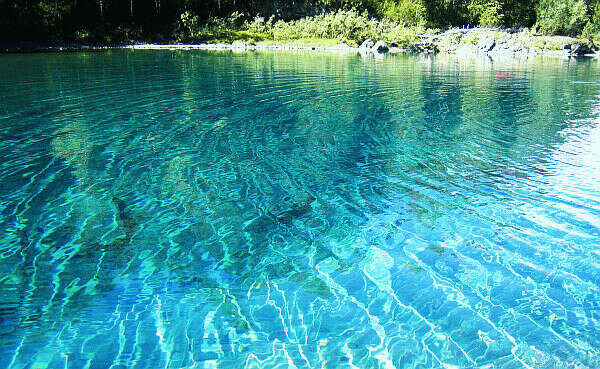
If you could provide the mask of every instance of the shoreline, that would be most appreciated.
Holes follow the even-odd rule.
[[[548,36],[534,35],[525,31],[515,32],[499,29],[473,28],[469,29],[452,29],[441,33],[429,35],[420,35],[420,40],[412,43],[407,47],[388,46],[382,41],[366,40],[359,48],[342,43],[335,45],[307,45],[288,43],[246,43],[242,41],[235,41],[231,43],[145,43],[141,42],[113,44],[96,44],[74,43],[39,44],[28,42],[0,45],[0,54],[96,51],[118,49],[141,50],[207,50],[240,52],[247,51],[309,51],[332,52],[340,54],[382,55],[386,53],[395,54],[448,54],[460,57],[471,57],[475,55],[483,55],[492,59],[503,58],[523,59],[540,56],[547,57],[568,58],[584,56],[597,58],[600,54],[598,49],[591,41],[564,36]]]
[[[333,46],[315,45],[298,45],[285,43],[277,44],[256,44],[252,43],[248,44],[238,41],[230,43],[161,43],[145,43],[141,42],[137,43],[109,44],[77,44],[73,43],[57,44],[31,44],[27,43],[8,45],[0,45],[0,54],[48,53],[55,52],[103,51],[104,50],[122,49],[141,50],[204,50],[227,51],[244,51],[277,50],[320,51],[344,53],[357,53],[361,51],[358,47],[355,47],[342,43]],[[391,47],[385,52],[394,53],[411,53],[412,51],[396,47]]]

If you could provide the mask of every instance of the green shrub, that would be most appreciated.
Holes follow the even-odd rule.
[[[403,48],[410,48],[420,41],[419,34],[425,33],[425,29],[421,27],[408,28],[401,25],[393,25],[389,24],[386,28],[384,25],[385,32],[383,35],[383,40],[389,44],[397,46]]]
[[[199,17],[194,15],[191,11],[187,11],[182,13],[179,20],[175,26],[174,35],[177,41],[184,41],[188,40],[196,33],[197,33],[201,25]]]
[[[275,16],[272,15],[266,22],[264,17],[257,16],[250,21],[246,21],[243,26],[243,28],[251,32],[265,35],[271,38],[273,37],[273,28]]]
[[[82,30],[78,30],[74,33],[74,37],[76,41],[89,41],[92,37],[92,36],[89,30],[85,29],[80,29]]]
[[[341,10],[311,17],[307,17],[294,21],[285,22],[281,20],[276,22],[273,26],[272,31],[274,40],[282,40],[304,38],[312,38],[335,39],[353,41],[359,43],[366,39],[375,37],[379,31],[378,26],[379,22],[369,17],[367,11],[361,13],[353,9],[351,10]]]
[[[242,21],[244,16],[239,13],[227,18],[211,18],[204,22],[189,12],[184,13],[177,24],[174,36],[179,42],[218,41],[230,42],[235,40],[254,41],[270,40],[286,42],[297,40],[335,40],[353,45],[358,45],[368,38],[381,39],[391,44],[407,47],[420,40],[418,34],[426,31],[422,26],[407,28],[406,23],[388,18],[380,21],[369,16],[366,11],[360,12],[355,9],[331,12],[290,21],[276,20],[273,15],[268,19],[258,16]]]

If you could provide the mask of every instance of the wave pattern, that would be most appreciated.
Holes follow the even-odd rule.
[[[0,358],[10,368],[598,368],[600,364],[600,108],[597,62],[530,61],[526,64],[500,66],[479,61],[393,56],[381,60],[313,53],[114,51],[91,53],[4,56],[0,69]]]

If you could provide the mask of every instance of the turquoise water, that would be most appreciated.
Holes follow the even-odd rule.
[[[600,368],[600,84],[598,62],[550,60],[492,63],[488,60],[393,56],[380,59],[313,53],[113,51],[84,54],[0,55],[0,361],[9,368]]]

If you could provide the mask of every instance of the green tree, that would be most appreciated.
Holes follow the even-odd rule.
[[[588,6],[584,0],[540,0],[536,10],[537,16],[537,28],[542,32],[548,34],[553,34],[576,35],[581,33],[589,19]]]
[[[502,13],[503,3],[501,0],[471,0],[467,7],[469,13],[469,17],[473,24],[489,27],[492,26],[499,26],[503,24],[504,14]]]
[[[389,19],[410,26],[423,26],[427,21],[427,10],[422,0],[384,0],[383,2],[379,1],[375,2],[377,13],[381,18]]]
[[[466,8],[468,0],[423,0],[425,6],[427,11],[427,18],[430,25],[443,28],[468,24],[468,20],[466,16],[467,12]]]
[[[598,34],[600,31],[600,0],[595,0],[590,3],[589,8],[589,12],[590,16],[589,20],[585,26],[583,30],[582,35],[589,38],[598,38]]]
[[[534,25],[536,20],[536,7],[539,0],[503,0],[502,14],[504,15],[503,22],[504,25],[510,27],[530,27]]]

